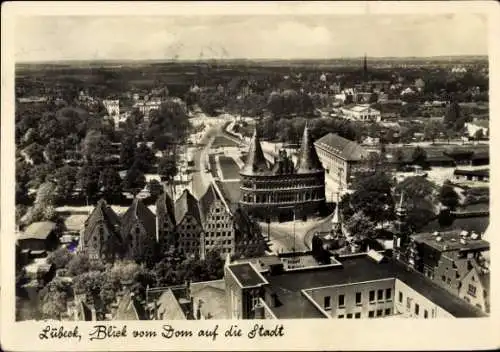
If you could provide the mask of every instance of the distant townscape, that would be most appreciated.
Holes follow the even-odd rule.
[[[116,63],[51,63],[16,66],[16,320],[52,319],[69,321],[214,319],[289,319],[312,318],[355,319],[397,317],[430,319],[487,317],[490,313],[489,194],[489,86],[487,58],[373,59],[366,56],[358,59],[331,61],[263,61],[223,60]]]

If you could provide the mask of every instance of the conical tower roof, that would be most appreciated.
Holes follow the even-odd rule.
[[[317,171],[323,171],[324,169],[320,161],[318,156],[314,145],[311,138],[307,124],[306,124],[303,135],[297,166],[297,173],[309,173]]]
[[[245,164],[240,173],[244,175],[249,175],[260,174],[265,173],[270,171],[262,149],[258,135],[255,128],[252,139],[251,139],[248,153]]]

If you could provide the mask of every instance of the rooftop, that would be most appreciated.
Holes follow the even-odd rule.
[[[367,158],[368,154],[366,150],[362,148],[359,144],[353,141],[344,138],[336,134],[332,133],[328,133],[315,142],[315,145],[327,150],[333,153],[346,160],[351,161],[359,161],[363,159]]]
[[[24,232],[19,234],[18,239],[22,240],[25,239],[36,239],[45,240],[56,227],[55,223],[48,221],[38,222],[33,223],[26,228]]]
[[[370,281],[394,278],[400,280],[456,317],[473,317],[486,316],[481,311],[438,286],[420,273],[412,271],[402,264],[389,258],[383,261],[378,262],[366,255],[347,256],[339,259],[342,265],[320,266],[308,270],[292,271],[286,271],[276,275],[265,275],[270,285],[265,288],[269,294],[275,296],[278,304],[269,306],[278,318],[324,318],[323,314],[302,294],[302,290],[325,286],[342,285],[365,281]]]
[[[191,296],[193,300],[198,306],[203,316],[207,319],[226,319],[228,315],[227,312],[226,301],[225,280],[216,280],[214,281],[191,283],[190,288]]]
[[[237,280],[240,286],[245,288],[257,286],[267,284],[266,280],[259,272],[254,269],[250,263],[241,263],[239,264],[233,264],[228,266],[229,271],[231,271],[234,276]]]
[[[443,232],[423,233],[413,235],[412,238],[418,243],[423,243],[441,252],[445,252],[469,250],[489,250],[489,242],[482,239],[477,235],[477,237],[472,234],[465,231],[454,230],[452,231]]]

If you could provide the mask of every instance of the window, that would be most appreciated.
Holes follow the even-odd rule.
[[[355,319],[360,319],[361,317],[361,313],[357,312],[359,313],[355,313]]]
[[[370,318],[374,318],[374,315],[375,311],[371,310],[373,311],[369,311],[368,313],[368,317]]]
[[[424,310],[424,318],[427,319],[428,317],[428,311],[426,310]]]
[[[362,299],[362,294],[361,292],[357,292],[355,297],[356,301],[356,305],[361,305]]]
[[[330,296],[326,296],[325,298],[324,296],[324,309],[331,309],[331,298]]]
[[[391,308],[386,308],[384,313],[386,316],[390,316],[391,314]]]
[[[415,314],[418,315],[419,315],[419,304],[415,304]]]
[[[352,319],[352,313],[348,313],[350,314],[347,314],[346,318],[348,319]]]
[[[381,289],[380,288],[377,292],[377,300],[379,300],[379,301],[383,300],[383,290]]]
[[[449,278],[447,278],[447,284],[451,285],[451,279]]]
[[[407,297],[406,304],[407,309],[410,309],[411,307],[411,298],[409,297]]]
[[[372,304],[373,301],[375,301],[375,291],[371,290],[373,291],[369,291],[369,300]]]
[[[343,319],[344,317],[344,315],[338,315],[339,320],[340,319]]]
[[[338,307],[344,307],[345,305],[345,297],[342,293],[342,295],[339,295],[338,298]]]
[[[385,299],[388,300],[392,300],[392,290],[391,288],[387,288],[385,291]]]
[[[402,303],[403,301],[403,293],[401,292],[399,292],[399,302]]]
[[[475,286],[471,284],[469,284],[468,287],[468,292],[467,290],[468,295],[473,296],[471,297],[476,297],[476,286]]]
[[[446,277],[443,275],[441,278],[444,283],[446,281]]]
[[[382,309],[378,309],[377,312],[377,317],[383,316],[382,315],[383,312]]]

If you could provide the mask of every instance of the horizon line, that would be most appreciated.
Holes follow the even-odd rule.
[[[234,58],[206,58],[202,60],[198,58],[186,59],[159,58],[145,59],[120,59],[116,58],[102,59],[94,59],[90,58],[82,59],[58,59],[34,61],[16,61],[15,64],[48,64],[53,63],[55,64],[67,62],[145,62],[152,61],[167,62],[171,63],[175,62],[180,63],[186,62],[193,63],[203,63],[213,61],[223,62],[238,61],[251,61],[255,62],[270,61],[317,61],[340,60],[352,60],[357,59],[362,60],[366,55],[362,55],[360,56],[347,56],[327,58],[241,58],[236,57]],[[489,54],[444,54],[442,55],[420,56],[366,56],[367,59],[425,59],[448,58],[473,57],[488,58]]]

